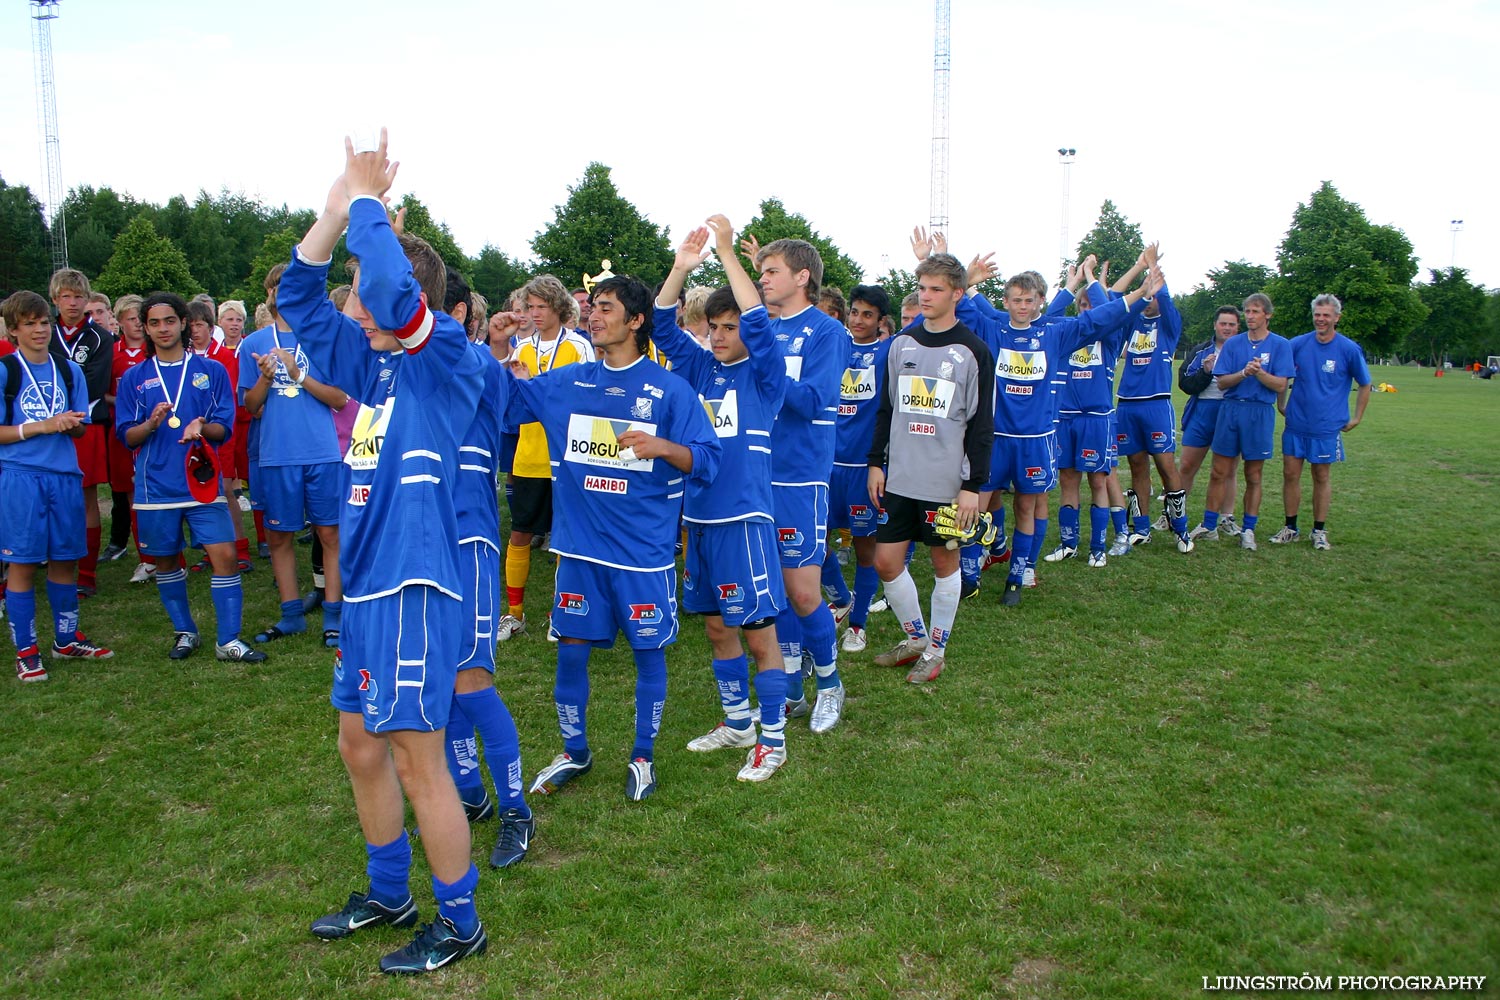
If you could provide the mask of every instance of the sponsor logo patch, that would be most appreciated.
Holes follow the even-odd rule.
[[[908,430],[909,434],[921,436],[936,436],[936,425],[932,423],[913,421],[909,421],[908,426]]]
[[[584,490],[623,495],[628,493],[629,480],[590,475],[584,477]]]
[[[584,595],[572,593],[560,592],[558,596],[558,608],[566,613],[576,615],[586,615],[588,611],[588,603]]]
[[[365,506],[368,502],[371,488],[369,484],[352,484],[348,500],[349,504],[355,506]]]
[[[661,612],[656,604],[630,604],[630,621],[657,622],[661,621]]]
[[[723,601],[736,601],[743,599],[743,589],[738,583],[718,584],[719,599]]]

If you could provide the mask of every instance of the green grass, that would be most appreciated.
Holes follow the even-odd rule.
[[[645,804],[623,800],[623,766],[631,735],[633,668],[625,650],[594,655],[591,731],[600,764],[561,796],[533,799],[540,825],[529,860],[502,876],[485,871],[478,898],[492,938],[488,955],[422,982],[389,982],[373,972],[379,955],[405,941],[393,931],[328,945],[307,934],[306,923],[363,884],[363,852],[327,700],[331,656],[310,636],[277,642],[267,665],[218,665],[208,651],[181,665],[165,660],[170,631],[152,589],[127,585],[128,559],[102,568],[101,596],[83,606],[85,631],[118,651],[107,663],[55,666],[49,683],[11,686],[0,721],[0,792],[12,856],[0,869],[0,997],[1044,997],[1153,998],[1199,996],[1203,975],[1500,973],[1496,599],[1500,592],[1495,447],[1500,438],[1500,385],[1389,368],[1374,373],[1402,391],[1376,395],[1334,478],[1333,550],[1206,543],[1186,558],[1160,542],[1094,571],[1078,560],[1050,567],[1017,612],[998,608],[996,582],[961,609],[944,677],[919,689],[861,656],[846,656],[847,721],[823,738],[789,726],[790,765],[763,787],[735,782],[740,754],[692,755],[682,745],[718,718],[701,627],[691,620],[670,656],[670,698],[658,755],[661,791]],[[536,559],[528,599],[536,634],[501,646],[499,684],[519,723],[528,777],[556,751],[551,650],[537,630],[550,592],[550,561]],[[266,567],[247,578],[247,632],[275,619],[275,599]],[[1267,464],[1264,539],[1281,520],[1280,459]],[[872,621],[871,653],[899,638],[891,616]],[[190,582],[201,624],[212,630],[206,578]],[[496,829],[477,826],[473,854],[483,867]],[[416,894],[431,912],[419,850]],[[1206,471],[1190,504],[1200,510]]]

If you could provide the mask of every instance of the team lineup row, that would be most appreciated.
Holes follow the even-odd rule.
[[[517,481],[511,521],[534,531],[551,517],[551,548],[559,558],[550,631],[558,639],[556,700],[563,749],[528,789],[549,795],[594,766],[586,732],[589,652],[625,634],[637,666],[636,739],[626,769],[626,796],[642,800],[656,789],[655,745],[666,695],[665,649],[677,636],[679,609],[704,615],[725,720],[689,746],[696,751],[740,747],[748,752],[739,777],[758,782],[786,762],[786,718],[806,714],[813,733],[830,730],[842,718],[835,612],[823,600],[830,528],[848,527],[859,564],[851,599],[834,602],[851,622],[843,647],[863,646],[863,627],[877,579],[907,637],[876,662],[908,665],[915,684],[938,678],[968,570],[983,564],[993,518],[986,508],[1005,489],[1016,494],[1004,604],[1016,604],[1043,532],[1044,498],[1061,469],[1063,547],[1077,549],[1077,488],[1086,474],[1096,499],[1094,525],[1102,564],[1103,504],[1118,451],[1161,471],[1169,527],[1189,552],[1184,490],[1176,477],[1171,359],[1181,332],[1154,249],[1113,292],[1093,281],[1087,261],[1045,309],[1045,284],[1030,274],[1007,281],[1003,313],[968,289],[994,270],[986,258],[967,266],[918,242],[917,318],[895,339],[879,339],[884,292],[863,285],[850,296],[849,327],[816,308],[822,262],[802,241],[779,241],[754,250],[758,287],[735,255],[729,223],[716,215],[680,246],[669,279],[656,291],[612,276],[592,289],[587,341],[571,364],[556,365],[565,337],[548,323],[566,307],[533,282],[543,323],[520,337],[523,316],[499,313],[487,348],[472,343],[448,306],[446,268],[428,246],[396,234],[382,202],[396,167],[384,155],[347,151],[319,221],[270,281],[274,324],[244,338],[236,374],[189,348],[185,333],[206,321],[173,295],[149,295],[137,307],[146,338],[143,361],[120,376],[113,414],[114,439],[135,453],[132,485],[141,554],[155,558],[158,591],[186,657],[198,643],[187,605],[182,526],[187,523],[213,568],[218,651],[226,659],[264,658],[240,638],[235,528],[217,471],[223,453],[202,447],[236,435],[236,406],[250,410],[258,438],[248,472],[274,542],[286,633],[299,627],[295,567],[285,588],[276,554],[311,520],[325,544],[325,638],[338,646],[332,703],[367,845],[368,887],[312,927],[330,939],[374,925],[416,923],[401,792],[413,803],[432,873],[439,915],[381,967],[392,973],[430,970],[485,949],[465,806],[477,815],[498,807],[503,822],[491,863],[502,867],[524,856],[535,826],[524,796],[515,727],[493,683],[502,561],[496,471],[504,466],[510,430],[520,430],[511,467],[518,479],[543,479],[550,496]],[[57,359],[48,345],[77,346],[80,328],[53,330],[45,299],[6,301],[5,320],[21,350],[16,407],[0,428],[1,546],[12,565],[7,601],[20,663],[36,656],[34,621],[23,629],[31,570],[47,561],[49,590],[87,545],[75,450],[59,436],[78,433],[95,418],[77,357]],[[1243,459],[1247,481],[1269,454],[1273,407],[1293,374],[1283,448],[1327,469],[1348,418],[1350,380],[1368,386],[1361,359],[1317,353],[1340,340],[1331,325],[1290,344],[1268,332],[1269,303],[1246,303],[1249,331],[1197,352],[1182,377],[1208,375],[1186,421],[1210,427],[1216,484]],[[679,294],[712,243],[730,284],[705,302],[708,349],[677,325]],[[328,260],[346,229],[355,272],[342,311],[327,296]],[[912,542],[929,545],[935,580],[929,615],[906,568]],[[545,449],[545,476],[522,476],[528,428]],[[478,780],[476,731],[497,787],[494,804]],[[54,656],[83,640],[73,619],[59,622]],[[681,526],[688,530],[680,599],[675,550]],[[803,695],[802,650],[807,649],[816,687]],[[1125,355],[1117,409],[1111,384],[1118,357]],[[503,545],[507,591],[511,553],[526,539]],[[342,441],[332,411],[347,413]]]

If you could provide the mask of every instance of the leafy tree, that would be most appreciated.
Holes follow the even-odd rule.
[[[643,216],[632,203],[621,196],[611,178],[611,169],[600,162],[590,163],[578,185],[570,187],[566,203],[555,207],[554,221],[533,238],[531,245],[538,258],[536,273],[551,272],[571,288],[581,283],[582,275],[598,273],[603,259],[610,260],[612,273],[632,275],[651,287],[665,278],[673,261],[669,230],[663,230]]]
[[[1252,293],[1267,291],[1276,274],[1267,266],[1250,263],[1243,260],[1226,262],[1223,267],[1210,270],[1206,275],[1207,281],[1186,294],[1174,295],[1174,301],[1183,317],[1184,329],[1181,346],[1185,350],[1211,336],[1214,316],[1219,308],[1226,305],[1240,307],[1244,299]]]
[[[739,238],[753,235],[762,247],[781,238],[801,239],[811,243],[817,250],[825,268],[821,285],[837,287],[847,296],[852,288],[863,281],[863,271],[856,261],[846,255],[828,238],[814,230],[806,218],[799,213],[789,213],[779,199],[769,198],[760,202],[759,213],[743,226]],[[722,268],[713,256],[694,275],[695,283],[718,287],[726,283]],[[751,274],[757,274],[754,262],[736,247],[736,251]],[[916,288],[913,277],[911,288]]]
[[[1481,361],[1486,361],[1490,355],[1500,355],[1500,289],[1487,292],[1484,320],[1473,346],[1474,357]]]
[[[477,258],[473,261],[471,287],[486,298],[492,311],[503,308],[506,297],[515,289],[522,286],[530,277],[528,270],[520,261],[510,257],[493,245],[486,244]]]
[[[1443,270],[1431,269],[1431,283],[1418,285],[1416,291],[1429,312],[1425,320],[1407,336],[1405,354],[1437,367],[1451,354],[1459,364],[1471,360],[1477,355],[1484,339],[1487,299],[1484,289],[1471,283],[1465,269],[1451,267]]]
[[[916,279],[913,272],[901,269],[893,268],[875,282],[886,291],[891,301],[892,319],[899,323],[901,303],[908,294],[916,291]]]
[[[429,210],[414,194],[407,193],[398,206],[407,210],[403,230],[423,239],[433,246],[445,263],[463,273],[467,279],[471,276],[472,263],[458,246],[446,224],[434,221]]]
[[[227,230],[225,217],[207,192],[201,191],[187,215],[185,227],[177,241],[188,261],[195,277],[218,302],[242,275],[236,264],[233,244]]]
[[[1139,257],[1145,246],[1139,224],[1131,222],[1122,214],[1111,200],[1106,199],[1102,204],[1099,218],[1094,227],[1079,243],[1074,262],[1084,260],[1090,253],[1095,254],[1100,264],[1108,260],[1111,272],[1118,274],[1133,265]]]
[[[62,211],[67,224],[70,265],[90,276],[99,275],[113,251],[114,240],[125,228],[132,217],[149,206],[143,206],[127,194],[122,196],[106,186],[96,189],[85,184],[71,190],[63,202]]]
[[[41,204],[26,186],[8,186],[0,176],[0,299],[16,290],[29,289],[45,295],[50,275],[49,236]]]
[[[254,309],[267,299],[264,287],[265,277],[273,267],[290,261],[293,249],[301,240],[311,222],[306,226],[289,226],[267,234],[252,262],[248,275],[241,284],[225,297],[243,300],[253,322]],[[348,281],[347,264],[349,257],[345,241],[341,239],[335,246],[328,274],[329,290]]]
[[[1340,297],[1344,307],[1339,330],[1362,344],[1370,357],[1389,356],[1426,317],[1426,307],[1411,285],[1418,269],[1410,240],[1397,228],[1371,224],[1360,206],[1343,198],[1326,180],[1305,204],[1299,204],[1278,253],[1279,276],[1268,290],[1277,306],[1272,327],[1289,335],[1311,329],[1311,301],[1317,294],[1330,293]]]
[[[133,219],[116,239],[113,254],[93,285],[100,291],[114,298],[127,293],[147,294],[159,290],[172,291],[186,297],[200,293],[203,289],[194,278],[188,262],[181,249],[169,239],[159,234],[150,219],[143,214]]]

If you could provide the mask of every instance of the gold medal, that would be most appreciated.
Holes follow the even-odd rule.
[[[169,427],[173,429],[178,429],[181,425],[181,421],[177,416],[172,415],[167,422]]]
[[[298,396],[300,392],[300,387],[293,385],[284,389],[284,395],[289,398],[294,398]]]

